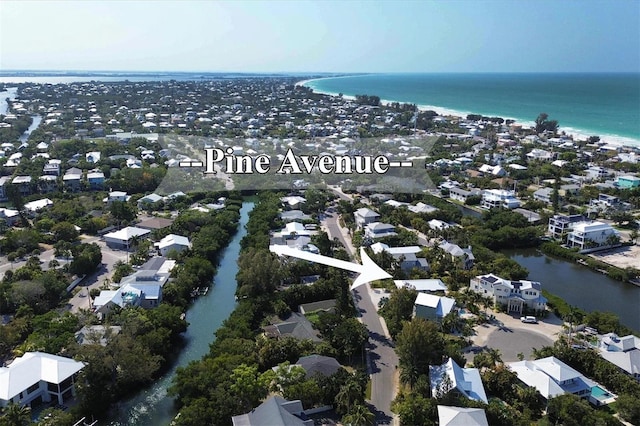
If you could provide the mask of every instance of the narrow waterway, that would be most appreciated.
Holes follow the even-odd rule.
[[[8,105],[7,98],[11,100],[16,99],[17,93],[17,87],[12,87],[0,92],[0,115],[7,115],[8,111]]]
[[[175,416],[174,400],[167,395],[167,388],[171,385],[177,368],[185,366],[192,361],[200,359],[209,352],[209,345],[214,339],[214,333],[231,313],[235,307],[236,275],[238,271],[237,261],[240,251],[240,241],[246,234],[245,226],[248,221],[248,215],[254,206],[253,202],[245,201],[240,211],[240,221],[238,231],[223,253],[215,276],[213,285],[205,296],[199,298],[188,310],[186,318],[189,323],[185,336],[186,344],[174,365],[151,386],[133,397],[119,404],[117,411],[109,421],[112,426],[126,425],[131,426],[157,426],[168,425]]]
[[[562,298],[568,303],[588,312],[597,310],[615,313],[623,324],[636,330],[640,330],[640,287],[615,280],[581,265],[560,259],[549,257],[534,249],[510,250],[503,252],[508,256],[529,270],[529,275],[528,279],[541,282],[542,288]]]
[[[29,138],[31,133],[36,129],[38,128],[42,121],[42,116],[38,115],[35,115],[30,118],[32,118],[32,122],[26,131],[21,135],[19,139],[20,143],[26,142]]]

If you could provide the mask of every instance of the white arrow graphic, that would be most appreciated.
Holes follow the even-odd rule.
[[[391,276],[374,262],[370,258],[362,247],[360,249],[362,264],[354,263],[332,258],[318,254],[312,253],[287,246],[281,245],[271,245],[270,251],[280,256],[289,256],[346,270],[358,273],[360,274],[352,284],[351,289],[370,282],[382,279],[391,278]]]

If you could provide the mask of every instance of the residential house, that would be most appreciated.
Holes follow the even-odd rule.
[[[591,200],[589,206],[596,209],[596,210],[605,212],[609,210],[626,210],[631,207],[629,204],[621,201],[619,197],[606,194],[600,193],[597,199]]]
[[[358,229],[362,229],[367,225],[376,222],[380,218],[379,214],[368,208],[360,208],[354,212],[354,216],[356,224]]]
[[[574,225],[585,221],[585,217],[581,215],[561,215],[557,214],[549,218],[548,231],[551,236],[556,239],[562,239],[572,230]]]
[[[72,192],[78,192],[81,188],[82,170],[74,167],[69,169],[65,173],[63,177],[63,183],[65,190]]]
[[[106,346],[109,340],[119,334],[121,330],[121,326],[108,326],[97,324],[99,325],[85,325],[82,329],[75,333],[76,342],[81,345],[94,344],[98,344],[102,346]]]
[[[448,291],[446,285],[439,279],[417,279],[415,280],[395,280],[394,283],[397,288],[408,288],[413,289],[419,292],[437,292],[439,291],[444,292]]]
[[[93,300],[93,311],[99,314],[106,315],[113,307],[118,306],[121,308],[134,307],[142,307],[146,309],[157,307],[162,300],[162,285],[159,283],[139,283],[129,283],[122,285],[116,290],[102,290],[98,296]]]
[[[58,190],[58,177],[51,175],[43,175],[39,177],[38,182],[39,191],[42,193],[49,193]]]
[[[437,366],[429,366],[429,372],[431,392],[434,397],[452,392],[456,392],[465,397],[472,400],[488,403],[487,397],[477,368],[461,368],[454,360],[450,358],[444,364]],[[449,381],[445,381],[445,377],[448,377]]]
[[[6,201],[8,200],[7,191],[6,191],[8,183],[12,179],[11,176],[4,176],[0,177],[0,201]]]
[[[300,196],[287,196],[281,198],[281,201],[284,207],[289,210],[300,210],[302,206],[306,203],[306,199]]]
[[[586,179],[589,180],[601,180],[606,178],[610,175],[610,171],[602,167],[596,166],[590,166],[586,171]]]
[[[619,337],[614,333],[609,333],[602,336],[599,347],[601,356],[605,359],[618,367],[622,371],[639,381],[640,381],[640,338],[633,335],[628,335],[623,337]]]
[[[449,198],[466,204],[468,199],[471,197],[482,196],[482,191],[477,189],[473,189],[469,191],[456,187],[449,189]]]
[[[191,248],[191,243],[187,237],[174,234],[169,234],[161,239],[160,241],[154,244],[159,249],[161,256],[167,256],[168,252],[175,251],[179,253],[185,250]]]
[[[315,354],[303,357],[302,357],[294,364],[301,367],[305,370],[307,378],[312,378],[317,375],[328,377],[334,374],[343,367],[341,365],[335,358]]]
[[[136,224],[136,227],[151,230],[163,229],[171,226],[174,221],[171,219],[162,218],[158,217],[154,217],[149,219],[144,220]]]
[[[488,426],[488,422],[485,411],[480,408],[465,408],[449,406],[438,405],[437,408],[439,422],[439,426]]]
[[[616,179],[615,183],[619,188],[626,189],[636,188],[640,187],[640,177],[632,176],[626,175],[628,176],[621,176]]]
[[[122,229],[114,232],[107,233],[103,236],[104,240],[109,247],[117,249],[128,250],[136,239],[147,237],[150,233],[149,229],[145,229],[134,227],[126,227]]]
[[[331,313],[335,312],[336,299],[329,299],[320,301],[307,303],[299,305],[298,309],[301,314],[305,315],[308,313],[317,312],[319,311]]]
[[[492,299],[495,304],[499,304],[506,307],[507,312],[524,313],[524,306],[530,311],[545,311],[547,299],[542,294],[540,283],[526,280],[514,281],[504,279],[492,274],[485,275],[479,275],[470,280],[470,290]]]
[[[606,249],[618,245],[620,240],[620,235],[618,231],[611,227],[611,225],[598,221],[585,221],[574,224],[572,229],[567,235],[567,246],[572,247],[578,247],[580,251],[593,251]]]
[[[314,421],[306,418],[302,404],[300,400],[289,401],[279,396],[271,396],[249,413],[231,417],[233,426],[261,426],[265,425],[274,426],[314,426]]]
[[[103,172],[99,169],[94,169],[87,172],[87,180],[89,188],[93,190],[99,190],[104,187],[105,177]]]
[[[47,198],[33,201],[24,204],[24,208],[28,215],[33,216],[39,212],[52,206],[53,206],[53,201]]]
[[[534,387],[547,400],[554,397],[568,393],[576,395],[582,398],[587,398],[591,393],[591,389],[594,383],[572,368],[560,360],[554,357],[549,357],[531,361],[527,360],[516,362],[507,363],[507,367],[512,371],[517,374],[519,380],[528,386]]]
[[[414,316],[425,319],[439,322],[454,309],[455,304],[455,300],[447,297],[442,297],[431,294],[419,292],[414,303]]]
[[[22,356],[17,358],[7,367],[0,367],[0,406],[6,407],[10,402],[24,406],[34,403],[47,403],[54,401],[61,405],[75,396],[75,382],[77,373],[85,367],[84,363],[68,358],[41,352],[27,352]]]
[[[108,197],[103,200],[109,204],[110,204],[115,201],[120,202],[127,202],[130,200],[131,196],[126,193],[128,192],[120,191],[113,191],[109,192]]]
[[[385,237],[398,235],[395,231],[395,227],[393,225],[379,222],[373,222],[365,225],[365,237],[372,239],[384,238]]]
[[[427,259],[422,257],[418,258],[416,255],[422,251],[421,247],[417,246],[391,247],[383,243],[379,242],[371,245],[371,249],[375,253],[387,252],[399,263],[400,267],[403,271],[408,272],[415,268],[420,269],[425,271],[429,271],[429,265]]]
[[[472,268],[475,260],[475,256],[473,254],[471,246],[469,246],[466,248],[462,248],[456,244],[450,243],[446,240],[438,246],[451,256],[453,261],[461,264],[463,268],[468,270]]]
[[[534,200],[541,201],[547,204],[552,204],[552,200],[554,189],[552,188],[544,187],[537,190],[533,193],[533,196]]]
[[[305,214],[300,210],[288,210],[280,213],[280,217],[285,223],[292,222],[301,222],[305,220],[311,219],[311,217]]]
[[[432,213],[438,210],[437,208],[427,204],[420,202],[419,202],[415,205],[408,205],[407,208],[410,211],[414,213],[421,214],[427,214]]]
[[[302,340],[308,339],[313,342],[318,343],[322,341],[317,331],[306,317],[297,313],[292,313],[281,322],[263,327],[266,336],[274,338],[291,337]]]
[[[19,211],[11,209],[4,208],[0,208],[0,222],[4,222],[5,225],[10,227],[16,224],[20,219],[20,215]]]
[[[61,160],[54,159],[50,159],[43,167],[43,175],[45,175],[56,176],[56,177],[60,176],[60,172]]]
[[[26,197],[32,193],[31,185],[32,181],[32,176],[17,176],[12,179],[12,184],[17,186],[21,195]]]
[[[487,209],[495,208],[500,207],[508,209],[512,209],[520,207],[520,202],[515,196],[515,192],[510,190],[504,190],[490,189],[484,191],[482,196],[481,207]]]
[[[140,198],[137,202],[137,205],[140,210],[151,208],[157,204],[158,203],[164,200],[164,199],[165,198],[160,195],[153,193]]]

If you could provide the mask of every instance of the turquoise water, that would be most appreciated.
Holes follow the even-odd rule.
[[[596,398],[603,397],[605,398],[612,397],[612,395],[604,389],[599,386],[595,386],[591,388],[591,395]]]
[[[532,123],[540,112],[546,112],[551,119],[558,120],[562,131],[583,135],[598,135],[608,141],[640,145],[640,74],[577,74],[573,73],[553,74],[530,74],[526,73],[508,74],[454,74],[376,74],[311,80],[303,84],[319,92],[354,96],[358,94],[376,95],[382,99],[416,104],[442,112],[464,115],[471,113],[515,119],[526,124]]]

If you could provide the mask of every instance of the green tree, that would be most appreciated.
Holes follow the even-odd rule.
[[[420,318],[414,318],[412,321],[404,323],[402,330],[398,335],[396,341],[396,351],[399,357],[401,371],[405,369],[413,369],[418,374],[407,375],[412,379],[424,374],[428,374],[429,369],[429,365],[440,365],[444,361],[445,345],[436,323]],[[408,385],[413,386],[416,382],[409,382]]]
[[[61,241],[73,242],[77,240],[79,233],[73,224],[68,222],[59,222],[52,226],[51,230],[53,233],[54,239],[56,242]]]
[[[617,397],[616,403],[618,412],[621,418],[635,425],[640,424],[640,404],[638,404],[638,399],[630,395],[626,394],[622,394]]]
[[[349,412],[342,418],[342,423],[346,426],[370,426],[374,425],[375,415],[364,405],[358,404],[353,406]]]
[[[0,417],[0,426],[26,426],[32,424],[31,419],[31,411],[30,407],[20,405],[15,403],[11,403],[2,409],[2,417]]]

